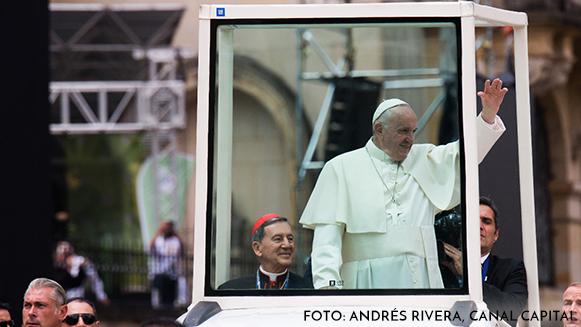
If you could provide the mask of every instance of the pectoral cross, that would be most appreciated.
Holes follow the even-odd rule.
[[[400,218],[403,214],[403,212],[398,205],[394,202],[392,202],[389,207],[386,211],[388,224],[399,224],[400,220]]]

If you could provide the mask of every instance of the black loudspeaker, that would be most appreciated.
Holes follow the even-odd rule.
[[[365,78],[352,78],[349,77],[332,80],[336,87],[334,92],[331,106],[327,142],[325,150],[325,162],[340,154],[349,151],[362,147],[371,136],[372,130],[371,120],[375,109],[376,109],[381,91],[381,83],[371,81]]]

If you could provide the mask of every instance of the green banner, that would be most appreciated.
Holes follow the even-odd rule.
[[[186,205],[188,186],[193,173],[194,163],[194,159],[186,154],[165,152],[154,157],[149,157],[141,166],[138,173],[136,184],[137,200],[142,238],[145,250],[149,248],[149,243],[161,221],[169,220],[173,220],[178,230],[183,225]]]

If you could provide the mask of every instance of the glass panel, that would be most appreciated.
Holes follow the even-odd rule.
[[[329,22],[322,24],[277,21],[252,24],[242,21],[214,26],[216,42],[212,75],[216,88],[211,91],[210,103],[214,110],[211,116],[210,173],[209,227],[211,232],[209,258],[210,293],[219,288],[221,295],[239,294],[233,290],[274,287],[311,294],[336,290],[342,294],[360,294],[373,290],[431,294],[468,293],[462,282],[465,268],[454,273],[444,266],[451,266],[445,258],[444,242],[463,250],[462,168],[463,164],[459,134],[458,32],[456,22],[384,22],[378,20]],[[374,113],[382,100],[398,97],[409,104],[389,109],[372,124]],[[267,222],[254,234],[255,221],[269,212],[286,219]],[[260,272],[259,265],[269,273],[294,272],[278,278]]]

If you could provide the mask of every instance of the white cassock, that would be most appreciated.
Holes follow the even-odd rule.
[[[365,147],[339,155],[325,164],[300,220],[304,227],[315,230],[311,253],[314,288],[333,287],[353,289],[376,288],[442,288],[443,284],[438,264],[437,248],[434,227],[434,217],[438,212],[455,207],[460,201],[459,142],[455,141],[445,145],[414,144],[406,159],[399,164],[391,160],[388,155],[376,146],[370,139]],[[478,156],[480,162],[505,130],[504,124],[498,116],[493,124],[485,123],[479,115],[477,121]]]

